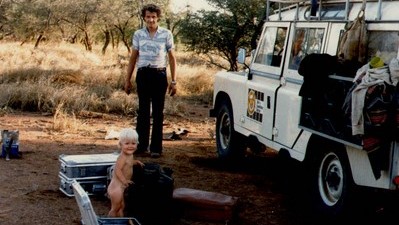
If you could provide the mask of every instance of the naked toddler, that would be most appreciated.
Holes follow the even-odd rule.
[[[126,128],[121,130],[119,140],[119,147],[121,150],[120,154],[117,159],[112,174],[112,178],[110,183],[107,189],[108,196],[111,201],[111,209],[108,214],[109,217],[123,217],[124,215],[125,202],[124,201],[124,192],[127,187],[132,183],[133,170],[133,166],[136,165],[145,166],[142,162],[134,159],[133,154],[136,151],[138,143],[138,135],[136,131],[131,128]]]

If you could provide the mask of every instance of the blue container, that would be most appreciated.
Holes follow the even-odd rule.
[[[9,157],[12,158],[18,158],[20,157],[19,150],[19,144],[17,143],[18,144],[13,144],[11,145],[11,149],[9,151]],[[2,151],[1,156],[2,158],[6,158],[6,149],[9,145],[9,140],[6,140],[5,144],[4,142],[2,146]]]

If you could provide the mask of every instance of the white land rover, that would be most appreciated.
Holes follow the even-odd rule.
[[[372,107],[370,102],[364,104],[363,108],[364,130],[363,135],[352,135],[352,131],[351,114],[343,109],[353,91],[355,74],[359,68],[345,72],[345,64],[334,65],[334,71],[341,71],[328,74],[323,83],[309,84],[320,91],[318,96],[301,96],[300,91],[304,83],[304,77],[298,73],[298,67],[303,59],[311,55],[316,56],[316,60],[308,65],[308,69],[314,67],[322,68],[331,64],[320,65],[316,54],[336,56],[341,38],[347,24],[357,18],[363,5],[362,1],[324,0],[319,2],[319,7],[315,16],[310,16],[311,3],[294,0],[279,0],[284,3],[292,2],[291,6],[281,8],[267,18],[256,50],[253,54],[247,71],[239,72],[221,71],[215,75],[213,106],[209,114],[216,118],[216,136],[218,156],[224,159],[242,156],[246,147],[266,146],[307,165],[314,204],[323,214],[334,215],[344,212],[355,187],[362,186],[398,192],[399,178],[399,132],[396,125],[399,121],[396,86],[380,82],[376,89],[381,90],[375,96],[369,95],[364,102],[371,100],[386,104],[366,112],[366,107]],[[366,1],[365,6],[365,19],[367,26],[367,43],[365,47],[366,63],[376,56],[383,60],[386,66],[398,58],[399,38],[399,1]],[[366,123],[371,121],[378,123],[374,132],[370,131]],[[240,50],[238,60],[243,64],[245,57],[245,51]],[[386,95],[384,87],[389,87],[390,92]]]

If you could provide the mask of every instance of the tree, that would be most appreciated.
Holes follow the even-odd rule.
[[[238,66],[236,60],[239,47],[243,47],[250,48],[252,37],[259,35],[260,30],[255,28],[260,26],[254,21],[263,21],[266,4],[265,0],[250,0],[246,1],[238,0],[206,0],[212,5],[220,11],[208,11],[202,10],[195,13],[189,13],[185,19],[180,24],[180,33],[183,43],[187,45],[188,49],[194,51],[199,54],[203,54],[207,55],[211,64],[212,64],[231,71],[238,71]],[[216,57],[221,57],[229,63],[229,68],[217,62]]]
[[[104,54],[108,45],[111,41],[115,39],[115,34],[117,33],[120,35],[117,35],[123,43],[128,51],[130,51],[128,40],[128,34],[132,29],[138,27],[139,21],[136,16],[137,12],[139,8],[139,4],[137,1],[133,3],[128,0],[110,1],[106,0],[101,2],[100,8],[98,15],[97,24],[101,29],[104,35],[105,39],[104,44],[102,50],[103,54]]]
[[[164,13],[164,17],[169,15],[169,6],[170,0],[115,0],[111,1],[107,0],[40,0],[0,0],[0,40],[7,36],[11,37],[22,42],[36,40],[35,48],[43,38],[54,41],[60,41],[65,40],[75,44],[78,40],[85,46],[88,51],[92,51],[92,46],[95,41],[99,40],[103,42],[103,54],[108,46],[112,39],[112,44],[121,40],[130,52],[130,39],[133,32],[142,27],[143,23],[140,11],[144,4],[153,3],[159,5],[162,9]]]
[[[98,8],[102,0],[71,0],[69,1],[61,1],[59,5],[64,11],[64,14],[61,19],[65,22],[76,28],[83,33],[82,43],[85,45],[86,50],[91,51],[92,47],[93,41],[91,37],[91,30],[95,19],[98,12]]]
[[[45,35],[50,29],[54,20],[52,8],[53,1],[33,0],[21,0],[23,1],[14,2],[10,3],[6,11],[7,11],[6,15],[8,16],[6,20],[9,26],[13,28],[13,33],[18,39],[22,40],[22,44],[27,41],[36,37],[35,47],[38,47],[39,43],[45,36]]]
[[[130,38],[134,30],[141,28],[143,24],[141,16],[141,9],[145,3],[146,4],[151,3],[159,5],[163,11],[165,16],[168,11],[169,0],[159,0],[153,1],[144,0],[134,1],[130,0],[126,0],[110,1],[106,0],[102,2],[100,8],[99,19],[105,38],[105,42],[103,48],[103,54],[110,40],[107,40],[107,37],[111,38],[112,34],[112,30],[114,30],[120,34],[119,36],[121,40],[130,53]]]
[[[0,0],[0,40],[2,39],[10,33],[11,29],[9,25],[7,14],[7,10],[10,8],[11,2],[10,0]]]

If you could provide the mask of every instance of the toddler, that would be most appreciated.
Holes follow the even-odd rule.
[[[112,178],[109,185],[107,189],[107,194],[111,201],[111,209],[108,214],[109,217],[123,217],[125,205],[124,200],[124,192],[127,187],[132,183],[133,169],[133,165],[137,165],[144,166],[142,162],[138,160],[134,160],[133,153],[136,151],[138,143],[138,135],[136,131],[131,128],[126,128],[121,130],[119,140],[119,147],[121,151],[116,161],[112,174]]]

